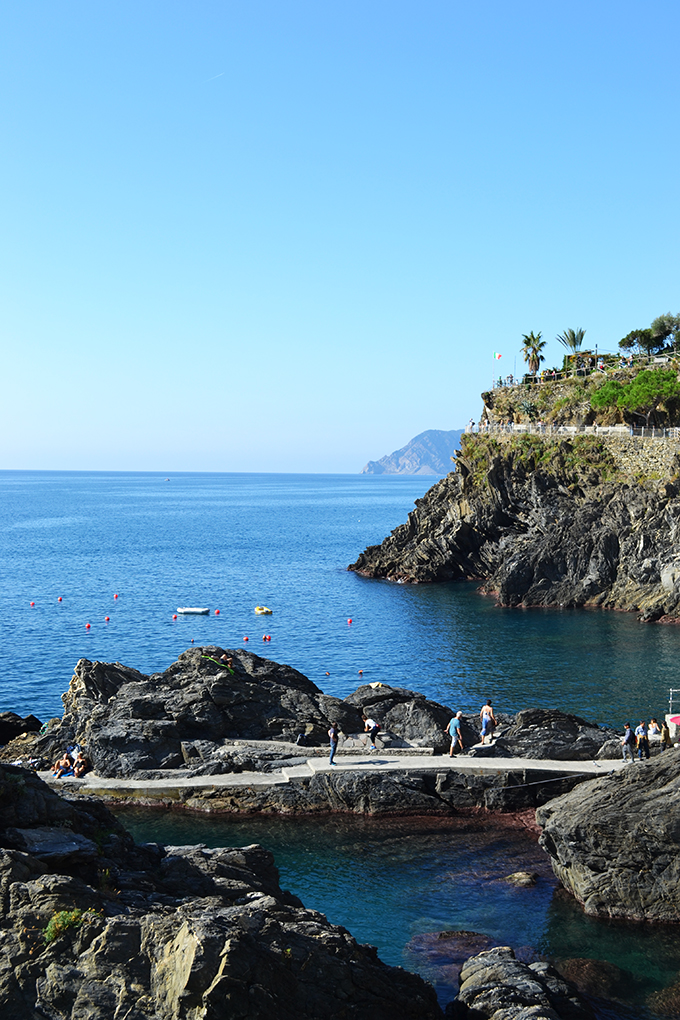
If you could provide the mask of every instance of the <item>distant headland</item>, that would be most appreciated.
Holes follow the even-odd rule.
[[[443,476],[451,470],[451,459],[458,448],[464,429],[446,431],[433,429],[424,431],[409,441],[404,447],[375,461],[369,461],[363,468],[361,473],[372,474],[390,474]]]

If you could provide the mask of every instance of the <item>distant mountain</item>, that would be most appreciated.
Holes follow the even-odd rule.
[[[418,435],[402,448],[376,461],[369,461],[360,473],[377,474],[401,474],[442,476],[454,469],[450,458],[458,448],[463,429],[446,431],[440,430],[428,430]]]

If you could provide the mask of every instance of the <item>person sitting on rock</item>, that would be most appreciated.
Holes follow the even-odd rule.
[[[376,743],[375,743],[377,735],[380,730],[380,726],[372,718],[362,715],[365,727],[365,732],[369,734],[371,745],[371,750],[376,750]]]
[[[88,758],[84,755],[82,751],[79,751],[77,755],[75,763],[73,765],[73,773],[76,778],[80,778],[92,769],[92,765]]]
[[[661,736],[661,729],[658,724],[655,718],[651,718],[650,723],[648,729],[648,737],[650,741],[654,741]]]
[[[481,744],[484,745],[486,735],[491,739],[495,728],[497,724],[494,716],[490,698],[480,710],[481,727]]]
[[[53,768],[53,775],[57,778],[61,778],[65,776],[74,776],[73,763],[71,757],[66,751],[61,758],[57,760]]]

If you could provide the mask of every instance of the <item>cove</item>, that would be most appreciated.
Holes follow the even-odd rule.
[[[530,818],[490,814],[451,818],[292,817],[210,817],[138,808],[119,808],[114,812],[137,840],[176,845],[203,843],[210,847],[261,844],[274,853],[283,886],[299,896],[307,907],[323,912],[332,923],[345,926],[359,941],[375,945],[383,961],[419,973],[434,984],[443,1005],[457,992],[457,969],[445,941],[428,938],[428,934],[462,929],[488,936],[497,944],[511,945],[522,958],[606,960],[624,971],[626,1005],[642,1008],[650,994],[677,981],[680,952],[680,927],[595,920],[586,916],[576,902],[559,889],[545,854],[539,848]],[[538,874],[536,886],[520,889],[505,881],[507,874],[523,869]],[[631,1017],[623,1005],[621,1016]]]

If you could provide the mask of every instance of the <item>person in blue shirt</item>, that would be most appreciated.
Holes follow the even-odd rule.
[[[640,723],[636,729],[635,734],[637,742],[638,759],[641,760],[644,752],[646,759],[650,759],[650,753],[646,722],[641,720]]]
[[[464,748],[462,739],[461,724],[462,712],[458,711],[454,717],[449,722],[446,731],[451,736],[451,747],[448,755],[452,757],[457,746],[461,752]]]

